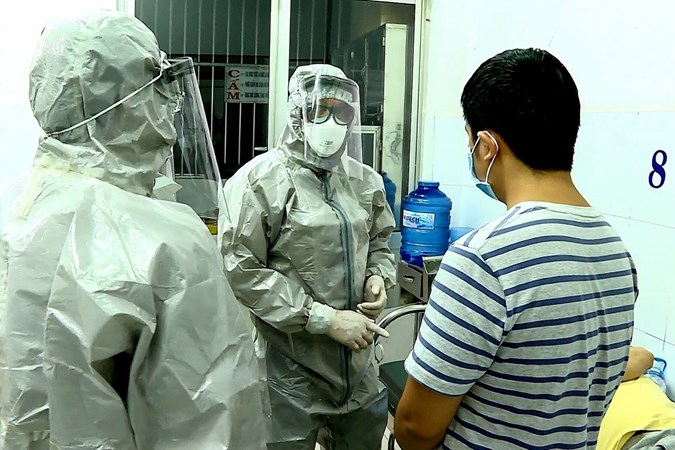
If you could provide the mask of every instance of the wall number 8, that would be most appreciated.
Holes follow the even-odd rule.
[[[657,150],[654,154],[652,158],[652,166],[653,170],[649,173],[649,183],[651,187],[657,189],[661,188],[664,184],[666,179],[666,174],[665,167],[667,160],[667,153],[663,150]],[[659,157],[661,161],[658,161]]]

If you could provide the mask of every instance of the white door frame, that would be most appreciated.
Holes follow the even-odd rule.
[[[413,70],[411,108],[411,125],[408,183],[409,190],[414,189],[420,176],[421,170],[424,119],[425,99],[427,76],[424,68],[428,66],[427,61],[428,33],[429,29],[427,19],[431,0],[415,0],[415,30],[413,56]]]
[[[287,110],[289,62],[290,52],[291,0],[271,0],[270,40],[269,100],[268,135],[268,149],[274,149],[286,123]]]
[[[128,14],[135,15],[135,0],[115,0],[117,1],[117,5],[116,7],[117,11],[123,12]]]

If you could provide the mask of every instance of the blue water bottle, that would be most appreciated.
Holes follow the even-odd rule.
[[[422,266],[422,257],[443,255],[447,251],[450,234],[450,215],[452,207],[452,202],[439,188],[439,183],[430,181],[419,181],[417,189],[405,197],[403,204],[403,221],[401,231],[402,235],[401,256],[402,260],[413,265]]]
[[[654,363],[652,367],[645,372],[645,376],[649,378],[656,383],[663,392],[666,392],[665,371],[667,365],[666,361],[658,357],[654,359]]]

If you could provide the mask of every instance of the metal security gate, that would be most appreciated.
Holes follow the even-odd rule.
[[[268,98],[268,77],[270,37],[270,0],[135,0],[135,15],[157,34],[160,47],[171,57],[190,56],[194,60],[201,91],[221,175],[224,179],[231,177],[237,170],[267,146]],[[257,77],[245,77],[253,72]]]

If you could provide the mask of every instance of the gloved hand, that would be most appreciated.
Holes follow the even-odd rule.
[[[364,302],[357,305],[357,307],[361,313],[372,319],[376,319],[382,312],[386,304],[387,298],[386,290],[384,281],[382,277],[375,275],[368,278],[364,290]]]
[[[376,333],[384,337],[389,337],[389,333],[385,330],[374,323],[374,321],[363,315],[351,310],[336,310],[324,304],[318,303],[314,303],[311,310],[309,319],[306,327],[309,332],[315,334],[326,334],[331,338],[357,352],[367,348],[373,341],[373,335]]]

